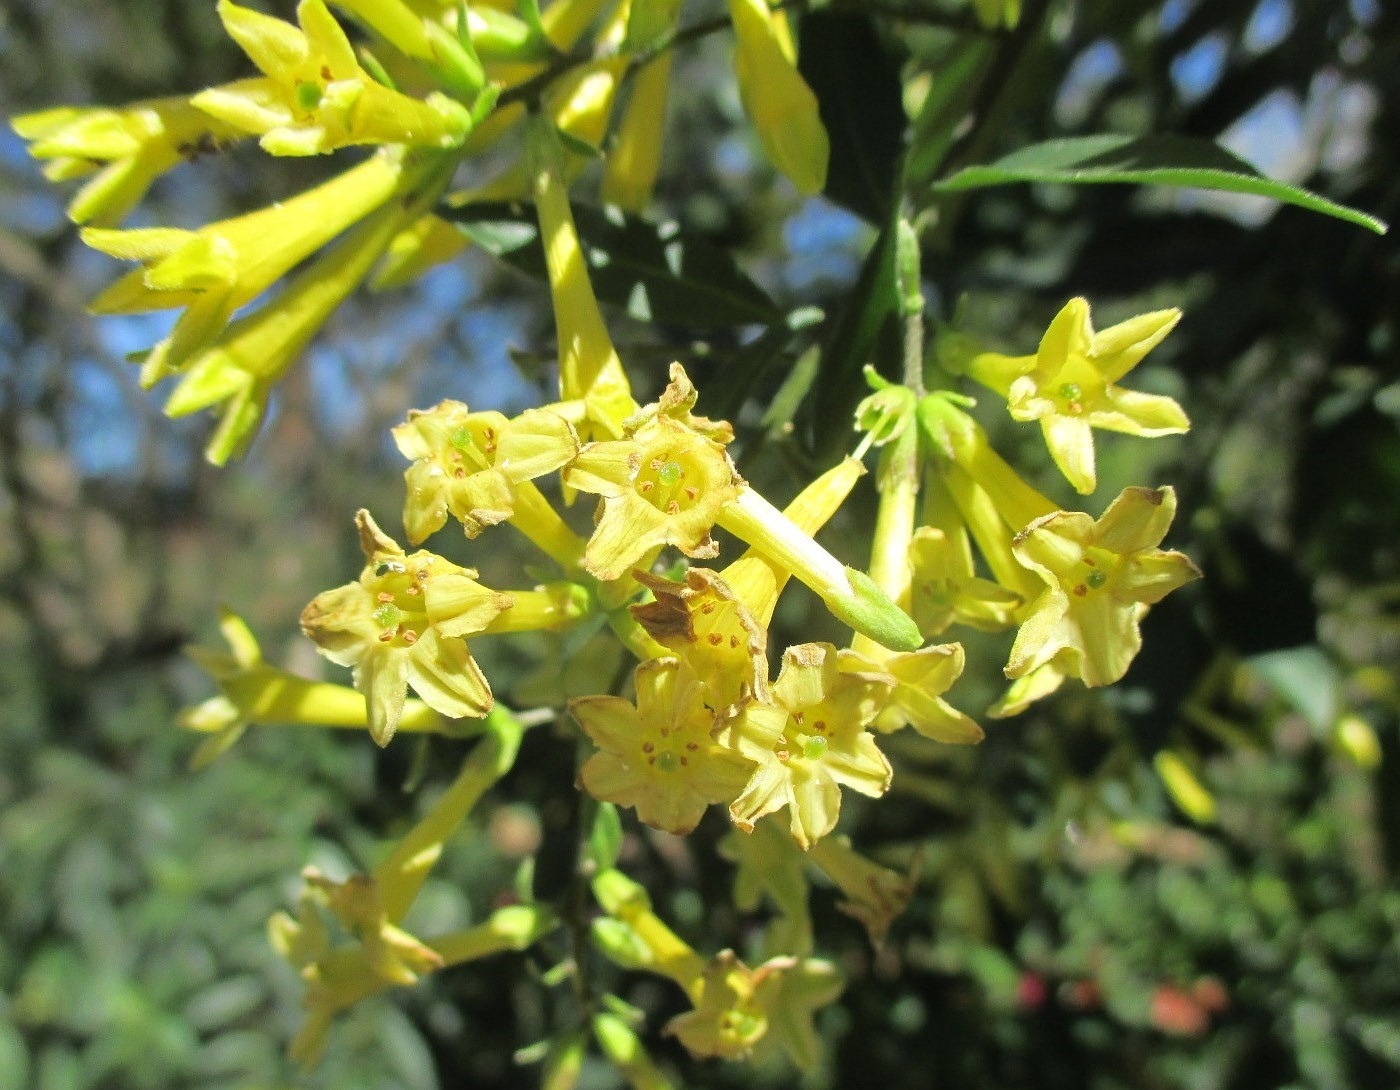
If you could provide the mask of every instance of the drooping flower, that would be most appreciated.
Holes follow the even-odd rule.
[[[876,798],[888,790],[892,769],[867,729],[887,703],[896,680],[853,652],[815,643],[791,647],[785,652],[780,675],[772,687],[772,703],[749,702],[725,730],[726,743],[759,765],[742,793],[730,806],[731,817],[740,828],[751,828],[760,817],[787,807],[789,824],[793,837],[804,849],[831,831],[838,819],[842,785]]]
[[[234,313],[347,228],[371,213],[398,191],[404,179],[403,155],[397,151],[385,151],[309,190],[265,208],[194,230],[155,228],[120,230],[88,228],[81,233],[86,244],[108,255],[143,264],[103,291],[91,306],[97,313],[130,313],[185,308],[170,334],[153,349],[142,365],[141,382],[147,387],[185,367],[194,353],[216,341]]]
[[[1006,397],[1009,413],[1019,421],[1039,420],[1050,454],[1067,479],[1083,495],[1093,491],[1096,483],[1092,427],[1149,437],[1184,433],[1190,424],[1179,404],[1169,397],[1127,390],[1116,384],[1169,334],[1182,316],[1176,308],[1140,315],[1096,333],[1092,326],[1088,302],[1081,297],[1070,300],[1050,324],[1035,356],[1011,357],[995,353],[979,353],[963,363],[969,375]]]
[[[707,689],[694,671],[677,659],[665,658],[644,661],[635,672],[637,704],[615,696],[587,696],[570,701],[570,711],[601,750],[584,763],[579,776],[584,787],[597,798],[635,808],[640,820],[655,827],[681,835],[695,828],[709,803],[729,803],[743,789],[754,766],[752,761],[714,742],[715,709],[707,704]]]
[[[1050,662],[1095,687],[1121,679],[1141,645],[1139,622],[1144,611],[1171,591],[1200,576],[1199,568],[1183,553],[1158,549],[1170,526],[1177,505],[1173,489],[1127,488],[1096,521],[1084,513],[1058,512],[1033,521],[1017,538],[1013,549],[1018,559],[1045,582],[1046,588],[1032,604],[1013,645],[1006,671],[1008,677],[1019,678]]]
[[[244,133],[195,108],[185,96],[135,102],[119,108],[53,108],[16,117],[10,123],[19,136],[30,143],[30,155],[45,161],[44,174],[53,182],[92,175],[69,204],[68,214],[75,223],[109,226],[120,221],[130,209],[140,201],[154,180],[181,162],[240,139]]]
[[[892,922],[905,910],[917,886],[913,873],[895,871],[861,855],[853,849],[848,838],[841,836],[831,836],[812,846],[809,857],[836,885],[846,899],[837,906],[865,927],[872,943],[878,945],[882,942]]]
[[[361,546],[368,562],[358,581],[320,594],[301,614],[302,630],[332,662],[354,668],[354,686],[364,693],[368,703],[370,732],[378,744],[386,746],[397,728],[409,686],[433,709],[453,718],[486,716],[494,702],[488,682],[470,653],[464,637],[481,632],[514,601],[511,596],[492,591],[475,581],[475,574],[425,550],[408,555],[377,527],[366,510],[357,514]]]
[[[194,105],[230,125],[260,136],[260,145],[271,154],[297,156],[319,154],[356,144],[395,144],[445,148],[460,146],[476,120],[465,105],[438,91],[421,101],[383,85],[361,66],[349,39],[321,0],[302,0],[297,9],[298,26],[222,0],[217,9],[226,29],[264,75],[209,89],[191,98]]]

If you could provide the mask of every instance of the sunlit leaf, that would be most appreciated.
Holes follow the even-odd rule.
[[[1175,135],[1140,137],[1106,134],[1052,140],[1026,147],[989,164],[965,168],[934,185],[937,191],[950,192],[1021,182],[1076,184],[1121,183],[1166,185],[1243,193],[1266,197],[1339,218],[1384,235],[1389,225],[1372,215],[1329,200],[1306,189],[1267,178],[1246,161],[1211,141]]]

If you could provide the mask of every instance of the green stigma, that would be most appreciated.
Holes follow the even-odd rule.
[[[678,766],[679,762],[676,754],[668,750],[658,753],[656,760],[656,766],[661,772],[668,773],[673,772]]]
[[[1062,398],[1068,401],[1074,401],[1079,400],[1082,394],[1081,387],[1076,383],[1068,382],[1061,385],[1059,392]]]
[[[657,479],[665,486],[674,486],[679,482],[682,476],[682,469],[675,460],[665,462],[657,472]]]
[[[391,602],[386,602],[374,609],[371,615],[377,626],[386,630],[396,629],[404,620],[404,612]]]
[[[802,753],[805,760],[814,761],[821,759],[828,750],[828,742],[825,737],[818,735],[811,735],[803,742]]]
[[[470,450],[474,445],[474,440],[471,431],[467,426],[463,425],[455,429],[452,433],[449,441],[454,448],[460,451]]]
[[[302,111],[311,112],[319,106],[323,97],[323,89],[319,83],[308,81],[297,83],[295,90],[295,98],[298,106]]]
[[[1103,571],[1098,569],[1094,569],[1089,572],[1086,578],[1086,582],[1088,586],[1094,589],[1098,589],[1104,586],[1108,580],[1107,574]]]

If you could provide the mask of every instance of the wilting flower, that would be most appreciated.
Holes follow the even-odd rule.
[[[491,689],[462,637],[479,633],[514,602],[511,596],[492,591],[474,581],[475,574],[424,550],[408,555],[361,510],[357,516],[361,545],[368,562],[359,581],[322,593],[301,614],[302,630],[332,662],[354,668],[354,686],[365,694],[369,709],[369,729],[377,744],[386,745],[395,733],[409,686],[433,709],[453,718],[486,716],[493,704]]]
[[[917,886],[913,874],[898,872],[867,859],[852,849],[849,838],[833,835],[812,846],[809,857],[836,885],[846,899],[838,904],[841,911],[863,923],[874,945],[882,942],[891,924],[906,908]]]
[[[684,582],[678,583],[640,571],[637,576],[656,596],[652,602],[631,607],[633,615],[653,639],[683,660],[706,685],[708,702],[721,714],[755,697],[766,698],[768,693],[766,647],[767,631],[754,619],[747,606],[721,576],[706,568],[694,567],[687,570]]]
[[[485,528],[513,517],[521,484],[560,468],[576,454],[579,444],[571,426],[560,416],[545,410],[528,410],[511,420],[496,411],[471,412],[463,402],[445,399],[432,409],[411,411],[406,422],[391,429],[400,453],[414,462],[406,472],[405,527],[410,542],[417,544],[444,525],[449,515],[461,521],[468,537],[477,537]]]
[[[1121,679],[1141,645],[1139,621],[1148,606],[1161,600],[1168,593],[1201,575],[1194,563],[1182,553],[1158,549],[1170,526],[1177,506],[1173,489],[1127,488],[1097,521],[1084,513],[1058,512],[1035,520],[1018,536],[1013,549],[1018,559],[1048,584],[1031,606],[1013,644],[1005,674],[1017,679],[1050,662],[1094,687]]]
[[[784,654],[782,670],[772,689],[772,703],[748,703],[726,731],[726,743],[759,764],[743,792],[730,806],[731,817],[740,828],[751,828],[759,818],[788,806],[789,826],[795,840],[805,849],[832,830],[839,814],[842,785],[876,798],[888,789],[893,770],[866,728],[885,706],[896,683],[888,673],[871,669],[871,663],[850,651],[839,651],[827,643],[792,646]]]
[[[45,161],[44,173],[52,181],[95,175],[82,186],[67,209],[74,223],[116,224],[142,198],[154,180],[179,163],[242,137],[242,132],[195,108],[184,96],[136,102],[119,108],[55,108],[16,117],[10,122],[18,135],[30,143],[30,155]]]
[[[352,44],[321,0],[303,0],[297,10],[298,26],[222,0],[217,7],[226,30],[264,75],[209,89],[191,98],[194,105],[226,123],[259,135],[262,148],[274,155],[313,155],[356,144],[400,144],[444,148],[459,146],[473,127],[473,113],[459,102],[437,91],[421,101],[384,86],[360,66]]]
[[[1077,297],[1069,301],[1050,324],[1034,356],[1010,357],[995,353],[979,353],[963,363],[969,375],[1006,397],[1010,414],[1019,421],[1039,420],[1050,454],[1071,484],[1081,493],[1093,492],[1096,482],[1092,427],[1150,437],[1187,432],[1190,423],[1179,405],[1169,397],[1131,391],[1115,385],[1166,337],[1182,316],[1176,308],[1140,315],[1096,333],[1092,326],[1088,301]]]
[[[730,802],[743,789],[754,766],[752,761],[717,744],[712,736],[716,711],[706,703],[706,688],[694,671],[676,659],[664,658],[644,661],[635,672],[637,704],[612,696],[587,696],[570,701],[570,711],[601,750],[584,763],[579,776],[584,787],[597,798],[635,808],[641,821],[675,834],[687,834],[697,825],[708,804]]]

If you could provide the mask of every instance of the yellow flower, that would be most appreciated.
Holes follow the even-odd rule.
[[[271,393],[334,310],[357,288],[384,249],[401,219],[398,207],[382,208],[296,276],[282,293],[259,309],[234,321],[214,343],[195,354],[167,402],[164,412],[178,418],[222,402],[221,421],[205,448],[209,462],[219,466],[244,453],[261,427]]]
[[[600,192],[603,200],[634,213],[641,213],[650,201],[660,169],[666,104],[674,50],[667,49],[643,66],[633,77],[632,92],[617,128],[616,136],[607,156]]]
[[[640,571],[637,578],[656,595],[652,602],[631,607],[632,614],[654,640],[682,659],[705,682],[710,705],[719,713],[730,711],[756,697],[766,700],[768,692],[766,648],[767,633],[723,578],[707,568],[689,567],[682,584]]]
[[[18,135],[30,143],[29,152],[37,159],[46,160],[45,175],[55,181],[97,174],[84,184],[69,205],[68,214],[75,223],[116,224],[142,198],[154,180],[179,163],[241,138],[243,133],[195,108],[184,96],[136,102],[116,109],[62,107],[15,117],[10,123]]]
[[[560,468],[576,454],[579,444],[572,428],[563,418],[546,410],[528,410],[511,420],[494,410],[473,412],[461,401],[444,400],[432,409],[410,411],[407,421],[391,430],[400,452],[414,462],[405,473],[406,485],[404,524],[410,543],[418,544],[444,525],[449,515],[461,521],[468,537],[477,537],[484,529],[515,516],[518,495],[529,481]]]
[[[424,550],[408,555],[376,526],[367,511],[357,513],[361,546],[368,561],[359,581],[320,594],[301,614],[302,630],[333,663],[354,667],[354,683],[368,701],[370,732],[378,744],[386,745],[397,729],[408,686],[440,714],[456,718],[486,716],[493,704],[491,689],[462,637],[479,633],[514,603],[512,597],[489,590],[474,581],[474,574]]]
[[[706,690],[699,677],[677,659],[665,658],[644,661],[635,671],[636,704],[614,696],[588,696],[570,701],[570,712],[601,750],[584,763],[579,776],[584,787],[597,798],[635,808],[642,822],[682,836],[696,827],[708,804],[730,802],[745,786],[754,763],[718,745],[711,736],[716,714],[706,702]]]
[[[213,342],[227,325],[234,312],[257,297],[292,268],[399,192],[404,173],[401,153],[382,152],[311,190],[260,210],[193,230],[158,228],[122,230],[87,228],[81,233],[86,244],[104,253],[143,264],[106,289],[91,305],[97,313],[131,313],[185,307],[170,335],[154,348],[142,365],[141,382],[147,387],[185,367],[193,354]]]
[[[1014,642],[1005,673],[1018,679],[1053,661],[1058,669],[1079,677],[1089,686],[1107,685],[1122,677],[1141,645],[1139,622],[1147,607],[1201,574],[1193,562],[1182,553],[1158,549],[1174,517],[1176,502],[1173,489],[1127,488],[1097,521],[1082,513],[1057,512],[1035,520],[1016,538],[1014,549],[1017,558],[1045,582],[1046,588],[1031,606]]]
[[[231,649],[228,653],[190,646],[185,653],[214,678],[221,693],[180,712],[180,726],[209,735],[191,758],[191,768],[201,769],[235,743],[249,724],[288,723],[347,728],[364,728],[368,723],[365,696],[345,686],[298,677],[265,662],[255,638],[241,617],[225,610],[221,615],[220,629]],[[448,733],[448,721],[419,700],[406,700],[399,730]]]
[[[637,409],[625,371],[602,318],[589,278],[568,198],[564,151],[548,120],[538,119],[528,124],[526,135],[533,190],[553,302],[559,349],[561,401],[583,401],[587,421],[579,426],[587,439],[596,431],[614,439],[622,434],[622,423]]]
[[[801,195],[819,194],[825,185],[830,151],[829,139],[819,113],[816,97],[803,79],[787,50],[783,28],[764,0],[728,0],[735,33],[735,65],[741,99],[771,162],[791,180]]]
[[[1166,337],[1181,317],[1177,308],[1144,314],[1098,332],[1091,327],[1089,302],[1077,297],[1066,304],[1048,327],[1035,356],[1014,357],[982,352],[963,363],[969,375],[1006,397],[1010,415],[1021,421],[1040,420],[1047,447],[1057,465],[1077,491],[1087,495],[1096,485],[1092,427],[1148,437],[1184,433],[1190,424],[1180,406],[1170,397],[1133,392],[1114,385]]]
[[[566,486],[602,496],[599,519],[584,557],[584,567],[604,582],[620,578],[653,550],[669,543],[694,559],[717,556],[718,547],[709,534],[722,508],[738,496],[742,481],[723,447],[712,435],[729,433],[703,418],[690,416],[694,393],[679,364],[673,364],[671,385],[656,406],[627,420],[624,439],[588,443],[562,473]],[[677,395],[688,387],[692,396]]]
[[[872,670],[868,661],[850,651],[840,651],[828,644],[805,644],[787,648],[778,680],[772,686],[773,703],[749,703],[725,730],[725,744],[759,764],[743,792],[730,806],[731,819],[745,830],[766,814],[789,807],[789,830],[804,849],[831,831],[839,814],[842,785],[876,798],[888,789],[893,771],[866,728],[887,703],[896,682],[888,673]]]
[[[956,622],[987,631],[998,631],[1013,625],[1015,610],[1024,602],[1020,596],[992,581],[976,576],[965,532],[960,530],[956,539],[936,527],[924,526],[916,530],[910,545],[912,569],[911,612],[922,633],[930,638],[940,635]]]
[[[399,144],[439,148],[459,147],[473,127],[473,114],[466,106],[436,91],[421,101],[384,86],[360,66],[350,41],[321,0],[302,0],[297,11],[299,27],[224,0],[217,7],[226,30],[264,75],[209,89],[191,98],[194,105],[226,123],[259,135],[261,146],[272,155],[314,155],[357,144]]]
[[[924,737],[947,744],[973,744],[983,740],[984,732],[972,719],[943,700],[942,696],[960,676],[965,664],[965,651],[960,643],[926,646],[914,652],[886,652],[872,659],[871,668],[887,672],[896,682],[887,705],[876,720],[875,729],[886,731],[897,729],[907,723]]]

